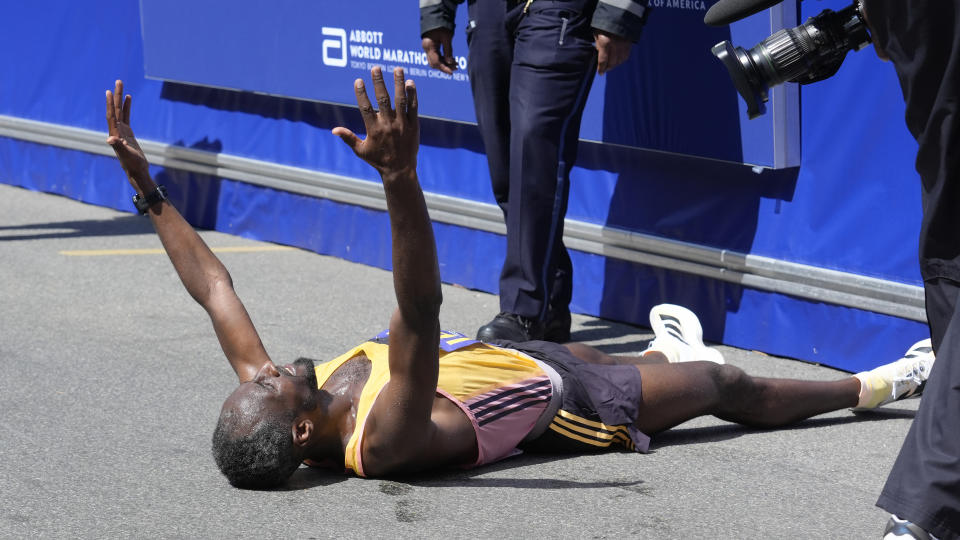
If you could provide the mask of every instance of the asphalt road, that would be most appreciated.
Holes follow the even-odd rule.
[[[710,418],[694,420],[654,439],[651,454],[616,453],[574,457],[522,456],[476,470],[456,470],[418,478],[366,479],[300,468],[285,491],[255,492],[232,489],[218,473],[210,453],[210,438],[222,401],[235,387],[235,377],[222,355],[205,314],[182,288],[147,219],[0,184],[0,407],[0,538],[365,538],[376,537],[431,538],[561,537],[568,538],[879,538],[887,515],[873,505],[919,402],[898,402],[868,415],[840,411],[779,431],[749,430]],[[220,253],[273,359],[284,362],[300,356],[330,359],[384,328],[394,305],[390,273],[329,257],[213,232],[201,233],[213,248],[243,248]],[[620,354],[641,351],[651,337],[649,330],[575,315],[574,338]],[[495,296],[445,285],[442,326],[471,333],[498,310]],[[721,346],[729,362],[757,375],[822,379],[848,376],[836,370]]]

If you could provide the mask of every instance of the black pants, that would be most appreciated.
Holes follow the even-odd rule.
[[[524,14],[524,2],[515,0],[471,0],[468,5],[470,22],[467,29],[469,73],[478,122],[486,150],[494,196],[504,214],[507,228],[507,250],[500,280],[500,310],[546,321],[549,310],[567,311],[572,293],[572,265],[562,237],[569,190],[569,173],[576,157],[581,118],[596,68],[596,53],[590,21],[597,0],[535,0]]]
[[[865,5],[876,45],[887,51],[896,69],[906,101],[906,123],[919,144],[916,166],[922,181],[923,216],[920,241],[920,263],[925,289],[927,314],[936,361],[926,386],[920,406],[878,502],[882,508],[920,525],[943,540],[960,538],[960,313],[958,303],[960,295],[960,109],[960,0],[918,0],[904,1],[870,0]]]

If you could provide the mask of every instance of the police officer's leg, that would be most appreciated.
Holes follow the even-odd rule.
[[[508,96],[510,83],[510,68],[513,58],[513,31],[508,26],[508,18],[515,17],[519,10],[511,0],[485,0],[470,3],[466,33],[468,45],[468,71],[477,119],[487,158],[494,197],[506,217],[509,192],[509,143],[510,125]]]
[[[577,11],[581,2],[540,1],[532,3],[530,11],[519,24],[511,74],[510,104],[511,108],[510,177],[507,253],[500,281],[501,309],[543,322],[547,318],[550,297],[561,303],[554,308],[566,310],[570,299],[572,268],[562,239],[569,187],[569,172],[575,160],[582,112],[596,70],[596,57],[589,14]],[[556,283],[558,273],[563,277]]]

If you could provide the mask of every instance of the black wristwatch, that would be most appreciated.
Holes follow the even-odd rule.
[[[165,187],[159,184],[154,190],[141,197],[140,193],[133,196],[133,203],[137,210],[142,215],[146,215],[150,207],[167,199],[167,191]]]

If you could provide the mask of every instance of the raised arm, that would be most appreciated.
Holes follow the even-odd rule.
[[[402,68],[394,71],[396,107],[392,107],[380,68],[373,68],[372,77],[379,113],[371,104],[362,80],[356,80],[355,87],[358,103],[367,133],[366,139],[361,140],[348,129],[339,127],[334,130],[357,154],[381,173],[391,225],[394,287],[398,306],[390,321],[389,365],[391,380],[375,403],[365,434],[363,451],[365,462],[375,463],[379,473],[386,472],[404,463],[430,443],[435,429],[430,419],[438,376],[439,309],[442,299],[435,243],[432,228],[416,173],[416,158],[419,142],[416,88],[412,81],[405,81]]]
[[[234,291],[229,273],[196,232],[167,200],[163,200],[150,206],[147,213],[172,263],[187,291],[209,314],[222,349],[241,382],[252,379],[260,367],[269,359],[249,315]],[[114,92],[106,90],[106,116],[109,134],[107,142],[114,150],[129,181],[141,198],[156,191],[157,187],[149,172],[149,164],[130,127],[131,95],[123,96],[123,82],[117,79]]]

